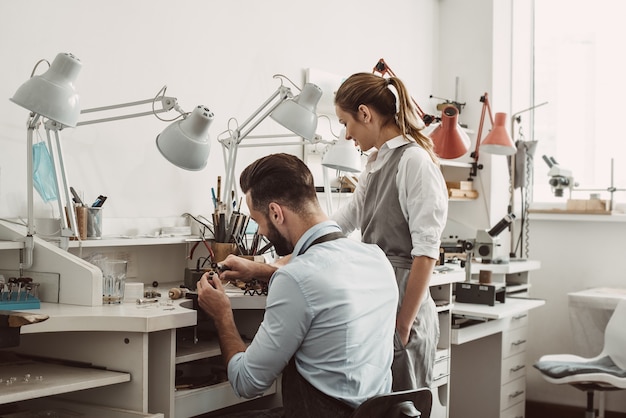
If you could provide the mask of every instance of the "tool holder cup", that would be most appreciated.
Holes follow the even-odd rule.
[[[102,239],[102,207],[88,207],[87,210],[86,238],[91,240],[94,239]]]
[[[237,255],[239,254],[237,244],[233,243],[211,242],[211,248],[213,252],[214,256],[214,262],[219,263],[223,261],[229,254]]]

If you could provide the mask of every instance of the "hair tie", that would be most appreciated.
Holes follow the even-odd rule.
[[[388,78],[387,84],[387,88],[391,91],[394,96],[395,100],[395,114],[398,114],[400,109],[400,103],[399,94],[396,88],[393,84],[392,85],[390,81]]]

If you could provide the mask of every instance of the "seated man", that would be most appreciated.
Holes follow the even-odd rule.
[[[218,332],[222,354],[228,370],[228,378],[238,396],[249,398],[262,395],[282,372],[283,411],[278,416],[305,418],[346,417],[360,404],[371,397],[391,391],[391,368],[398,293],[393,270],[384,253],[376,246],[345,238],[335,222],[328,220],[318,202],[311,172],[299,158],[287,154],[273,154],[257,160],[242,172],[240,182],[251,217],[259,224],[259,232],[272,242],[279,256],[291,254],[288,262],[280,268],[231,256],[223,262],[231,270],[221,273],[221,279],[249,280],[253,278],[270,280],[264,319],[250,346],[246,348],[236,327],[229,299],[218,276],[205,273],[198,283],[199,306],[213,319]],[[268,416],[255,411],[249,416]]]

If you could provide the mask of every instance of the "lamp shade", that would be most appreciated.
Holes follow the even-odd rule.
[[[277,122],[294,133],[310,141],[314,139],[317,126],[317,120],[316,107],[322,95],[322,91],[317,85],[310,83],[306,83],[303,88],[300,94],[294,98],[284,101],[274,110],[270,116]]]
[[[442,110],[441,123],[430,135],[434,143],[434,151],[440,158],[447,159],[454,159],[462,156],[468,151],[470,144],[470,140],[468,136],[458,124],[458,110],[455,106],[451,105],[446,107]]]
[[[28,110],[66,126],[76,127],[80,113],[79,96],[75,89],[74,83],[82,66],[79,59],[69,53],[58,53],[48,70],[41,75],[34,76],[21,85],[10,100]]]
[[[505,124],[507,120],[507,113],[496,113],[494,119],[494,125],[492,129],[480,145],[480,150],[491,154],[504,155],[511,155],[516,153],[517,149],[506,129]]]
[[[157,136],[156,141],[157,148],[166,159],[173,164],[181,168],[192,171],[197,171],[202,169],[206,166],[210,148],[209,127],[213,120],[214,115],[206,106],[197,106],[189,116],[184,119],[175,122],[166,127],[161,134]]]
[[[359,172],[362,170],[361,163],[361,156],[359,152],[352,141],[345,138],[345,127],[341,132],[339,139],[330,145],[323,157],[322,161],[322,165],[328,168],[349,172]]]

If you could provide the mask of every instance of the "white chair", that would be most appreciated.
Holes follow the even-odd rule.
[[[626,300],[622,300],[618,304],[607,325],[605,330],[603,351],[597,356],[592,358],[586,358],[570,354],[543,355],[534,366],[542,373],[542,377],[548,382],[556,384],[569,384],[587,393],[587,406],[585,418],[595,418],[594,403],[594,391],[626,390]],[[604,418],[604,399],[601,395],[598,411],[598,418]]]

